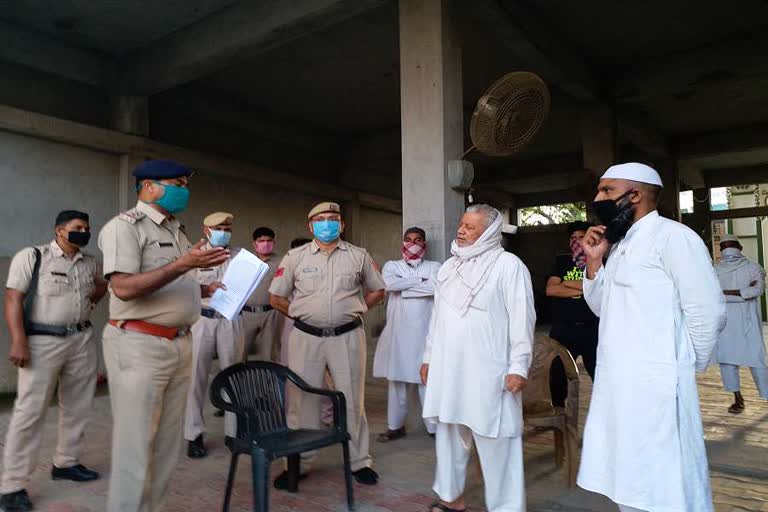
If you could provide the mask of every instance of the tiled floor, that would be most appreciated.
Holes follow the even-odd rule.
[[[732,397],[722,391],[717,370],[712,369],[700,379],[701,397],[717,512],[768,511],[768,403],[759,400],[747,371],[742,375],[747,408],[740,416],[729,415],[726,410]],[[416,416],[411,414],[409,435],[404,439],[388,445],[371,442],[381,481],[376,487],[355,486],[358,510],[362,512],[410,512],[425,511],[432,500],[431,487],[434,461],[433,442],[423,431]],[[91,483],[52,482],[49,477],[51,453],[54,447],[57,409],[52,407],[46,421],[43,445],[29,492],[39,511],[50,512],[97,512],[104,511],[109,473],[109,453],[111,426],[108,397],[102,393],[97,399],[93,420],[86,436],[83,463],[103,473],[102,480]],[[552,512],[615,511],[615,507],[604,498],[581,490],[566,488],[564,474],[553,466],[552,433],[531,432],[526,433],[525,450],[526,477],[529,512]],[[223,420],[213,417],[209,409],[207,416],[211,431],[210,441],[211,453],[207,459],[193,461],[182,456],[170,486],[165,512],[211,511],[220,510],[228,463],[228,452],[222,442]],[[271,491],[272,511],[344,511],[344,491],[342,475],[339,468],[340,450],[330,449],[323,451],[318,465],[296,495]],[[385,382],[369,380],[367,407],[373,435],[385,429]],[[231,510],[235,512],[251,511],[250,466],[245,458],[241,463]],[[468,484],[468,496],[473,510],[482,510],[482,481],[473,467]],[[582,378],[582,424],[586,414],[591,387],[587,378]],[[7,403],[0,414],[0,439],[4,439],[9,417],[9,407]],[[273,473],[280,470],[279,464],[273,464]]]

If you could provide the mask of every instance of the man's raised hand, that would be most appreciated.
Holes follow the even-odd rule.
[[[183,265],[189,269],[198,268],[206,268],[218,266],[224,263],[230,257],[230,252],[227,248],[216,247],[207,249],[203,247],[206,242],[202,239],[193,246],[191,250],[180,258]]]

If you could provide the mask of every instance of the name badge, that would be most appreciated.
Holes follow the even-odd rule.
[[[56,272],[51,272],[52,275],[57,276],[67,277],[67,275],[66,273]]]
[[[216,270],[213,268],[203,268],[199,270],[202,272],[210,272]]]
[[[302,268],[302,273],[313,273],[318,272],[321,270],[319,268],[315,267],[307,267],[303,269]]]
[[[159,242],[159,247],[173,247],[173,243],[169,242]]]

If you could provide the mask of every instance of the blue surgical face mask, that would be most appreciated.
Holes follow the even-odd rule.
[[[324,243],[329,243],[339,238],[341,231],[341,222],[337,220],[323,220],[321,221],[315,221],[312,223],[314,236],[320,241]]]
[[[178,213],[186,209],[189,201],[190,192],[187,188],[175,185],[164,184],[156,181],[154,183],[164,188],[163,196],[153,202],[168,212],[172,214]]]
[[[209,242],[212,247],[226,247],[229,245],[231,238],[231,232],[220,230],[210,230],[210,234],[208,238]]]

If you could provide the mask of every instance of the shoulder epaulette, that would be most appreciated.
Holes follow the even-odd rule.
[[[308,243],[301,246],[291,249],[290,248],[286,254],[287,255],[294,255],[306,250],[311,246],[311,243]]]
[[[142,212],[135,208],[128,210],[120,213],[118,216],[121,220],[134,224],[146,216],[146,214]]]

